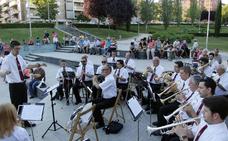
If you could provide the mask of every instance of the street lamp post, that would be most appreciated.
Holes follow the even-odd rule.
[[[206,43],[206,49],[208,49],[208,40],[209,34],[210,20],[210,16],[211,4],[211,0],[209,0],[209,4],[208,13],[208,17],[207,30]]]
[[[27,0],[27,10],[28,14],[27,15],[29,19],[29,27],[30,39],[32,38],[32,25],[31,20],[30,7],[30,2],[31,1]]]

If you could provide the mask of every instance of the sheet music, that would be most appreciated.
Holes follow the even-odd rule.
[[[88,123],[90,120],[92,116],[92,109],[91,111],[81,116],[81,119],[83,123]],[[92,107],[92,103],[89,103],[85,105],[82,111],[83,112],[91,108]]]
[[[129,108],[130,109],[132,114],[133,114],[134,118],[138,117],[139,114],[143,112],[143,110],[141,106],[135,97],[131,97],[133,98],[129,99],[127,103]]]
[[[48,88],[44,94],[45,95],[49,93],[51,91],[55,89],[59,86],[59,83],[56,84]]]
[[[44,105],[28,104],[30,105],[21,105],[23,109],[22,108],[21,119],[25,120],[34,121],[40,121],[42,120],[43,110],[44,109]]]

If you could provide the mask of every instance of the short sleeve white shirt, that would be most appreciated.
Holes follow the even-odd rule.
[[[85,68],[85,73],[89,75],[94,75],[94,67],[92,65],[88,64],[87,64]],[[80,65],[77,69],[76,73],[76,77],[79,78],[81,77],[82,67],[82,65]],[[92,77],[85,76],[85,81],[92,81]]]
[[[120,71],[119,76],[120,77],[124,78],[126,80],[124,81],[120,79],[118,79],[118,83],[124,84],[128,83],[128,80],[129,76],[128,72],[125,68],[121,67],[123,68],[117,69],[115,71],[115,75],[118,75],[119,70]]]
[[[129,59],[126,65],[125,63],[125,67],[126,66],[132,67],[130,68],[126,67],[126,68],[128,72],[129,73],[133,73],[135,70],[135,61],[133,59]],[[126,63],[126,60],[123,61]],[[132,69],[131,70],[131,68],[132,68]]]
[[[215,94],[216,96],[221,95],[228,95],[228,73],[226,72],[219,77],[220,80],[219,83],[222,87],[223,86],[224,89],[225,87],[226,91],[222,90],[218,85],[215,90]]]
[[[157,75],[159,77],[161,77],[163,72],[164,72],[164,67],[163,67],[160,65],[159,64],[156,68],[155,72],[154,72],[156,76]],[[154,84],[158,83],[160,82],[156,82],[154,79],[154,76],[151,82],[151,78],[152,74],[153,73],[149,72],[147,77],[147,81]],[[154,68],[152,69],[154,70]]]
[[[14,56],[11,52],[10,54],[6,56],[2,63],[1,70],[10,71],[11,73],[7,75],[6,76],[6,81],[9,83],[19,83],[23,82],[20,77],[18,68],[16,60],[16,56]],[[24,71],[26,69],[27,65],[25,61],[22,57],[23,56],[17,55],[18,59],[19,62],[21,66],[21,70]]]
[[[101,83],[99,85],[102,90],[103,98],[108,99],[114,97],[118,96],[117,95],[117,91],[116,82],[114,76],[111,74],[110,74],[104,78],[106,79]]]
[[[57,79],[63,77],[62,71],[63,73],[63,67],[62,67],[60,68],[59,69],[56,75],[56,77]],[[65,68],[67,72],[73,72],[73,69],[69,67],[67,67]]]

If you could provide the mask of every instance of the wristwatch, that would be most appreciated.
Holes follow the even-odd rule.
[[[180,141],[182,141],[188,138],[185,134],[184,136],[182,136],[180,137]]]

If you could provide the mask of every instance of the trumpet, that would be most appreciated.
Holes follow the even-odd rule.
[[[189,89],[186,89],[188,88],[182,90],[178,92],[177,92],[170,96],[164,99],[160,99],[161,103],[163,104],[168,100],[177,95]]]
[[[168,87],[162,92],[160,94],[156,94],[160,97],[173,87],[176,86],[176,83],[174,83]]]
[[[196,117],[185,121],[174,123],[167,125],[159,127],[153,127],[147,126],[147,131],[149,134],[150,135],[154,132],[156,131],[165,129],[174,127],[180,125],[194,122],[198,122],[196,121],[202,118],[201,116],[197,117]],[[173,132],[170,131],[165,131],[167,132],[163,132],[163,134],[167,134],[168,133],[169,134]]]
[[[170,118],[179,112],[185,107],[189,105],[191,102],[190,100],[189,102],[188,102],[185,104],[181,106],[172,113],[169,115],[163,117],[166,119],[167,123],[168,122]]]

